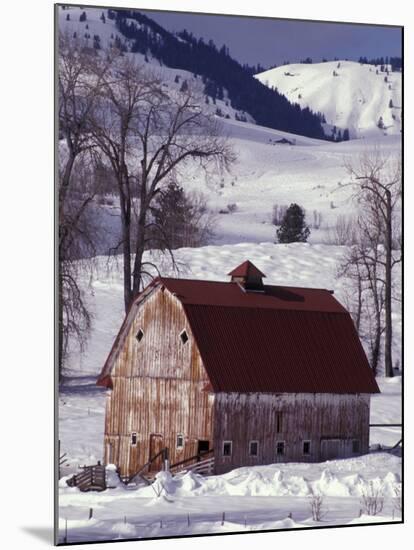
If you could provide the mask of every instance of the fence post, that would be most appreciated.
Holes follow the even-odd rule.
[[[67,518],[65,518],[65,530],[64,543],[66,544],[68,542],[67,539]]]
[[[92,519],[93,515],[93,508],[89,508],[89,520]]]
[[[222,520],[221,524],[223,527],[225,520],[225,512],[223,512],[222,515]]]
[[[168,472],[169,470],[169,452],[168,447],[166,447],[163,452],[164,458],[164,470]]]
[[[190,516],[191,515],[187,514],[187,524],[189,528],[190,526]]]

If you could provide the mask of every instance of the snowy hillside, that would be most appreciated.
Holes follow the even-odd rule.
[[[303,107],[308,106],[314,111],[323,113],[329,126],[335,126],[342,131],[348,127],[351,138],[379,137],[383,134],[399,134],[401,129],[401,72],[381,72],[379,67],[343,60],[310,64],[292,64],[274,68],[256,75],[261,82],[270,87],[275,87],[293,103],[297,103]],[[378,123],[382,116],[384,129],[378,128]]]
[[[99,43],[100,49],[107,49],[121,43],[129,52],[134,42],[127,39],[120,33],[115,24],[115,20],[108,18],[108,9],[71,6],[65,8],[59,10],[59,29],[63,36],[67,35],[70,38],[76,38],[92,48],[95,42],[94,37],[99,37]],[[194,89],[203,89],[202,78],[190,72],[179,68],[171,68],[166,66],[148,52],[145,56],[138,52],[132,54],[138,63],[142,63],[152,74],[162,79],[165,87],[174,90],[179,90],[185,81]],[[204,109],[224,118],[241,119],[254,123],[254,119],[250,114],[232,107],[227,90],[224,90],[224,96],[222,100],[217,98],[214,103],[210,97],[208,104],[204,103]],[[84,12],[87,18],[83,21],[79,20]],[[135,26],[139,27],[138,23],[134,21]]]
[[[346,162],[356,162],[361,154],[371,154],[378,146],[385,155],[396,156],[401,146],[401,139],[399,135],[365,139],[363,143],[358,140],[336,143],[308,138],[233,120],[223,120],[224,129],[237,156],[237,161],[229,173],[205,179],[203,173],[196,170],[183,179],[183,185],[186,191],[201,191],[208,199],[209,206],[217,215],[214,244],[275,241],[275,226],[271,224],[273,205],[289,205],[293,202],[300,204],[306,211],[306,219],[311,228],[310,243],[325,243],[329,241],[329,232],[339,216],[349,216],[355,213],[355,205],[351,199],[355,189],[349,184],[350,180],[345,167]],[[229,204],[236,204],[234,213],[224,214]],[[314,218],[315,213],[321,216],[321,223],[315,227]]]

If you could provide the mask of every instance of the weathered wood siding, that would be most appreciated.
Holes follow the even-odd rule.
[[[209,440],[211,449],[213,437],[213,408],[214,396],[207,391],[208,379],[181,304],[169,291],[156,288],[139,307],[112,371],[113,390],[108,392],[105,426],[105,463],[113,462],[119,467],[122,477],[131,475],[147,462],[154,450],[164,447],[169,447],[171,464],[197,454],[198,440]],[[184,435],[184,447],[177,450],[176,443],[178,434]],[[184,345],[180,338],[180,333],[184,328],[190,338]],[[140,328],[144,334],[142,340],[138,343],[136,336]],[[131,435],[135,431],[137,435],[137,445],[132,444]]]
[[[220,393],[215,395],[214,414],[214,433],[215,467],[216,473],[222,473],[240,466],[266,464],[278,462],[304,461],[315,462],[331,458],[332,448],[342,457],[368,452],[369,440],[369,395],[305,394],[257,394]],[[223,456],[223,441],[232,441],[232,456]],[[249,441],[258,441],[258,456],[249,456]],[[276,450],[277,441],[284,441],[284,455],[277,455]],[[303,441],[310,441],[310,455],[303,455]],[[359,440],[359,453],[353,453],[352,440]],[[327,439],[330,443],[324,443]]]

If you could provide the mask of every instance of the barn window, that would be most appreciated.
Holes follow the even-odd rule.
[[[223,444],[223,450],[222,452],[223,456],[231,456],[232,454],[232,441],[224,441]]]
[[[276,429],[277,433],[283,432],[282,431],[282,413],[280,412],[277,413],[276,424]]]
[[[360,441],[356,439],[352,440],[352,453],[354,454],[358,454],[360,451]]]
[[[138,333],[136,334],[136,338],[138,342],[142,342],[141,341],[144,335],[144,333],[142,329],[139,329]]]
[[[277,441],[276,444],[276,454],[280,456],[285,454],[285,442],[283,441]]]
[[[180,449],[184,447],[184,436],[182,434],[178,434],[177,437],[176,445],[177,449]]]
[[[186,344],[189,339],[188,335],[185,329],[180,333],[180,338],[183,344]]]
[[[137,434],[136,432],[132,432],[131,435],[131,444],[132,446],[136,446],[137,444]]]
[[[258,454],[258,441],[254,440],[249,442],[249,455],[252,456],[257,456]]]
[[[310,450],[311,442],[309,440],[305,440],[304,442],[303,440],[303,455],[310,455]]]

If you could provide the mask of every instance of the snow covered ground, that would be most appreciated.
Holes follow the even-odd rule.
[[[204,477],[188,471],[173,477],[168,472],[160,472],[152,486],[141,485],[124,487],[120,484],[101,493],[81,493],[77,488],[68,488],[64,477],[60,482],[60,516],[59,527],[60,541],[77,542],[88,540],[112,540],[124,538],[143,538],[202,533],[237,532],[273,529],[303,528],[317,526],[396,521],[401,519],[397,494],[400,489],[400,458],[386,453],[375,453],[358,458],[330,461],[318,464],[290,463],[237,469],[224,475]],[[376,494],[383,500],[383,509],[375,516],[366,514],[362,497]],[[313,495],[322,495],[322,516],[319,521],[312,518],[311,507]]]

